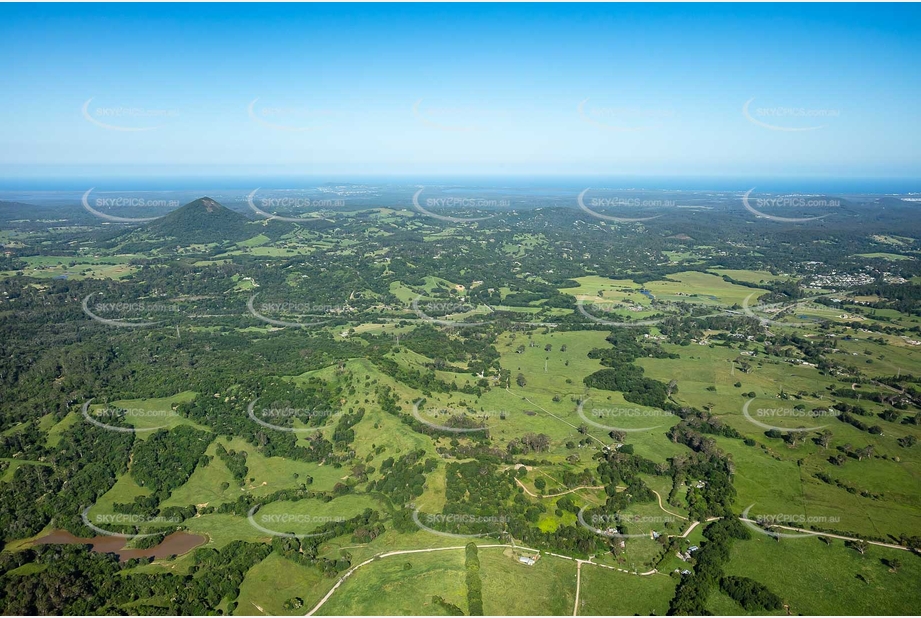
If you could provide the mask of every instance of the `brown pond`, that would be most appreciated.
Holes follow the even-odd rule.
[[[123,549],[128,540],[123,537],[111,536],[100,536],[89,538],[80,538],[64,530],[54,530],[34,542],[35,545],[56,544],[77,544],[92,545],[92,551],[103,553],[116,553],[121,561],[145,557],[164,558],[173,555],[181,555],[207,542],[207,538],[200,535],[183,532],[175,532],[165,537],[163,541],[156,546],[146,549]]]

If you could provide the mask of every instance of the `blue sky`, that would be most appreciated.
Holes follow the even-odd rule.
[[[0,10],[0,175],[216,174],[487,174],[921,177],[921,8],[910,5],[381,5],[4,5]]]

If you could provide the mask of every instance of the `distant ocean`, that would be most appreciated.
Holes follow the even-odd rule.
[[[162,176],[140,177],[118,176],[50,178],[31,177],[15,178],[0,178],[0,199],[11,199],[11,195],[36,192],[46,193],[81,193],[92,187],[102,190],[137,191],[250,191],[259,187],[266,189],[311,189],[323,185],[370,185],[381,188],[415,185],[438,186],[447,191],[469,188],[523,196],[578,191],[588,187],[621,190],[711,191],[718,192],[745,191],[755,186],[759,192],[779,192],[857,194],[896,194],[921,193],[921,178],[740,177],[711,177],[703,176],[659,177],[593,176],[589,177],[471,176],[345,176],[341,175],[319,176],[295,175],[275,176],[183,176],[170,177]]]

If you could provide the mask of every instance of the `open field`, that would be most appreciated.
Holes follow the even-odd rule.
[[[864,555],[845,547],[843,541],[831,540],[829,545],[815,538],[776,539],[754,533],[750,541],[736,541],[726,570],[727,574],[756,578],[785,600],[794,614],[821,615],[913,614],[921,601],[921,592],[917,585],[921,572],[921,559],[906,552],[869,547]],[[883,560],[901,559],[902,565],[898,572],[891,572]],[[736,606],[735,613],[746,613],[740,606]]]

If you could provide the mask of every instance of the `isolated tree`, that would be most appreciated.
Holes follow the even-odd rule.
[[[677,380],[673,379],[668,383],[666,391],[669,398],[670,396],[678,390],[677,387]]]
[[[848,541],[847,545],[862,555],[866,552],[868,545],[866,541],[860,540],[853,541]]]

